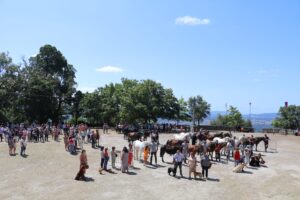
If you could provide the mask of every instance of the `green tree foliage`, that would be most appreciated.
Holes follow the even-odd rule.
[[[211,122],[211,125],[220,126],[237,127],[239,126],[244,127],[251,128],[252,126],[252,124],[250,120],[245,120],[242,118],[242,114],[240,112],[236,107],[230,106],[228,110],[228,114],[223,116],[224,115],[218,115],[217,119]]]
[[[176,117],[176,118],[179,122],[180,120],[183,121],[191,121],[191,119],[192,119],[190,114],[189,113],[188,102],[184,100],[184,99],[182,96],[181,99],[180,97],[178,101],[179,107],[179,112]]]
[[[93,93],[87,94],[84,98],[82,102],[85,109],[84,116],[92,123],[105,123],[115,124],[119,122],[128,123],[147,123],[151,121],[155,122],[159,118],[174,119],[179,111],[179,106],[177,98],[173,94],[172,90],[163,88],[162,85],[151,80],[144,80],[140,81],[127,79],[122,79],[121,84],[110,84],[98,89]]]
[[[279,111],[278,116],[272,123],[273,126],[278,128],[289,129],[299,129],[300,127],[300,106],[292,105],[291,105],[287,107],[280,107]]]
[[[190,112],[191,112],[198,124],[199,125],[210,113],[210,104],[208,104],[201,96],[197,96],[195,97],[190,97],[188,103]],[[194,122],[193,122],[194,124],[196,123]]]
[[[4,122],[9,121],[17,121],[24,120],[22,109],[19,105],[22,89],[23,81],[21,75],[21,70],[20,66],[13,63],[12,60],[7,53],[0,53],[0,99],[1,97],[0,106],[0,121]]]
[[[0,115],[5,121],[18,122],[26,121],[30,122],[34,121],[41,122],[46,122],[50,117],[54,122],[58,122],[62,114],[64,114],[66,106],[71,104],[73,95],[75,91],[75,70],[72,65],[69,64],[60,51],[58,51],[54,46],[46,45],[41,47],[39,52],[36,56],[29,58],[29,65],[25,61],[25,66],[21,68],[21,66],[13,64],[11,58],[5,53],[0,54],[0,86],[1,108]]]
[[[57,50],[56,47],[50,45],[46,45],[40,48],[39,53],[35,57],[31,57],[29,61],[29,65],[25,65],[24,74],[27,83],[24,92],[24,101],[26,118],[30,121],[46,122],[49,117],[55,122],[58,122],[60,117],[63,113],[65,106],[71,104],[72,96],[76,92],[75,85],[75,70],[72,65],[70,65],[60,51]]]

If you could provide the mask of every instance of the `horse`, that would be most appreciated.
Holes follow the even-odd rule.
[[[188,140],[189,141],[191,137],[191,133],[183,133],[183,132],[179,134],[175,134],[173,135],[176,140],[180,140],[183,141]]]
[[[257,152],[257,147],[261,141],[265,141],[264,142],[265,147],[267,142],[265,137],[254,137],[254,138],[252,142],[254,145],[255,143],[255,149]]]
[[[215,150],[218,144],[222,146],[221,147],[220,150],[224,148],[225,146],[226,148],[227,142],[222,142],[220,143],[216,141],[211,141],[213,142],[209,142],[207,145],[206,153],[207,152],[210,156],[212,161],[213,157],[213,153]]]
[[[228,137],[223,138],[215,137],[213,140],[213,141],[218,143],[222,143],[226,142],[226,143],[230,141],[232,139]]]
[[[132,132],[128,133],[127,139],[129,143],[132,142],[136,141],[137,140],[141,140],[142,138],[142,134],[141,134],[138,132]]]
[[[146,141],[143,141],[143,142],[139,140],[135,140],[133,143],[134,153],[134,159],[137,160],[141,160],[141,156],[143,152],[145,147],[148,146],[149,146],[152,144]]]
[[[165,153],[170,154],[168,155],[173,155],[179,150],[181,151],[182,150],[182,146],[180,145],[172,145],[164,144],[166,145],[162,145],[160,149],[160,157],[162,158],[162,162],[164,162],[164,161],[163,157]]]

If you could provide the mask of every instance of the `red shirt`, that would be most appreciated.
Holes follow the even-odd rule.
[[[240,160],[241,158],[240,159],[240,154],[239,150],[236,150],[234,154],[234,159],[236,160]]]

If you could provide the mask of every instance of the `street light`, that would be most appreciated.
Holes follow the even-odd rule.
[[[249,102],[249,121],[251,121],[251,108],[252,104],[253,103]]]

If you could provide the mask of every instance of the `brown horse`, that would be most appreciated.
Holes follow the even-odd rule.
[[[218,144],[217,142],[213,141],[214,142],[209,142],[207,148],[206,152],[210,155],[212,161],[213,157],[213,153],[215,150]],[[227,142],[222,142],[224,143],[219,143],[221,146],[220,150],[227,146]]]

